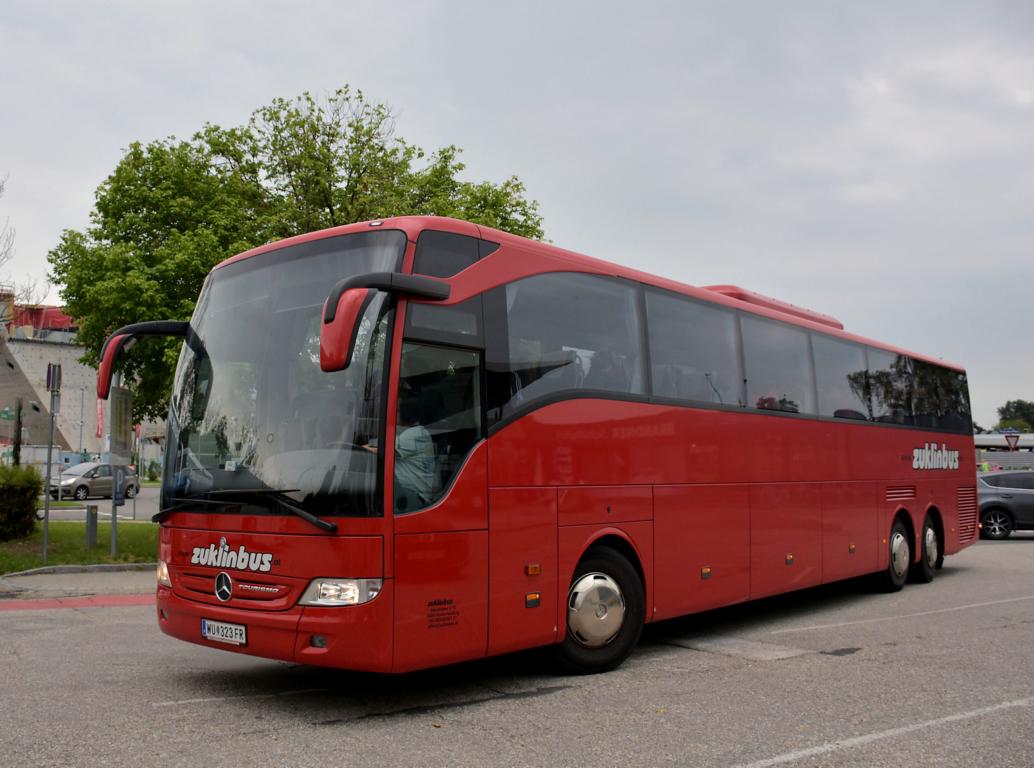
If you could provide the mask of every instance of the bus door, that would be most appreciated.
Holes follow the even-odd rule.
[[[385,462],[391,477],[395,538],[395,567],[396,623],[394,669],[398,672],[485,655],[487,649],[488,579],[487,445],[483,438],[483,353],[481,349],[407,338],[402,342],[395,410],[392,462]]]

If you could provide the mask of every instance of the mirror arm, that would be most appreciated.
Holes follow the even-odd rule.
[[[364,288],[404,294],[411,297],[436,301],[440,301],[450,298],[451,286],[446,282],[433,278],[416,275],[408,275],[395,272],[380,272],[353,276],[340,280],[331,291],[325,306],[323,323],[328,325],[335,319],[339,301],[346,291],[357,288]]]
[[[102,399],[107,399],[114,367],[119,355],[132,341],[141,336],[160,336],[183,337],[187,345],[199,356],[208,356],[203,343],[187,321],[162,320],[137,323],[124,326],[113,332],[106,340],[100,351],[100,365],[98,371],[98,396]],[[109,348],[113,344],[118,345],[109,361],[105,361]]]

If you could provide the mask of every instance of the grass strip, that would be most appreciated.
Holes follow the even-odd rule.
[[[159,526],[149,522],[120,521],[117,526],[117,557],[110,557],[110,523],[98,523],[97,538],[98,546],[88,550],[85,545],[85,521],[52,521],[49,525],[47,565],[152,562],[157,560]],[[43,566],[42,551],[42,522],[37,521],[34,532],[28,538],[0,543],[0,574],[10,573]]]

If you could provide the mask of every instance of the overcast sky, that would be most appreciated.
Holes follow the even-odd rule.
[[[461,146],[469,180],[500,181],[516,173],[539,204],[548,238],[558,245],[694,284],[732,283],[836,316],[850,331],[962,364],[969,370],[975,420],[987,427],[997,420],[996,408],[1010,398],[1034,399],[1034,317],[1030,304],[1034,272],[1034,3],[900,2],[613,3],[249,2],[6,2],[0,9],[0,174],[9,176],[0,212],[17,231],[16,255],[0,282],[46,275],[46,255],[63,229],[87,226],[96,187],[113,170],[128,143],[175,135],[186,139],[206,121],[225,126],[242,124],[256,107],[308,90],[321,95],[347,83],[396,110],[398,135],[428,150],[451,143]]]

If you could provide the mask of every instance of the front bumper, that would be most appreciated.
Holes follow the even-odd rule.
[[[157,590],[157,619],[162,632],[182,640],[214,648],[297,663],[371,672],[391,672],[393,656],[393,582],[386,578],[381,592],[373,601],[360,605],[328,608],[296,605],[285,611],[258,611],[201,603],[178,596],[170,588],[161,586]],[[234,646],[206,639],[201,636],[201,618],[247,626],[248,641],[246,646]],[[320,645],[314,644],[313,638],[318,635],[324,639]]]

